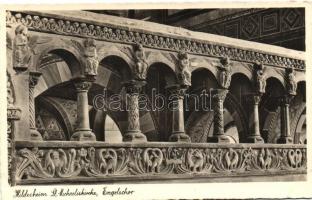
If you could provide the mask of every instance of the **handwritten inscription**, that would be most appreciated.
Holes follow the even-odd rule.
[[[114,188],[110,188],[106,186],[105,185],[100,192],[95,189],[97,189],[101,189],[99,188],[94,189],[94,188],[85,189],[87,188],[54,188],[50,191],[40,191],[36,188],[32,189],[19,189],[15,190],[15,194],[14,197],[17,198],[33,198],[31,199],[38,197],[39,200],[40,198],[41,197],[47,197],[49,196],[54,197],[58,197],[79,196],[99,196],[99,194],[105,196],[111,196],[111,197],[120,195],[121,196],[133,195],[135,191],[130,189],[127,187],[121,188],[123,187]]]

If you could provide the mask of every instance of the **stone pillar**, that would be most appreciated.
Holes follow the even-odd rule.
[[[177,86],[175,85],[168,88],[168,89],[170,93],[169,99],[170,103],[169,103],[171,111],[172,111],[172,133],[170,137],[169,136],[169,141],[180,142],[191,142],[191,140],[189,136],[185,133],[184,120],[184,108],[183,103],[185,92],[187,88],[188,87],[183,87]]]
[[[29,120],[30,136],[30,140],[42,140],[42,138],[41,134],[37,131],[36,127],[35,112],[35,106],[34,93],[34,89],[38,82],[39,78],[41,75],[41,73],[39,72],[29,72]]]
[[[249,97],[250,103],[253,109],[252,113],[250,117],[249,124],[249,134],[246,141],[249,143],[264,143],[264,141],[260,134],[259,115],[258,106],[261,100],[261,94],[251,94]]]
[[[223,114],[224,110],[223,105],[225,99],[228,92],[228,90],[226,89],[216,89],[212,91],[213,108],[214,112],[214,117],[213,136],[209,138],[208,137],[208,142],[219,143],[229,143],[230,141],[228,137],[224,134],[224,118]]]
[[[292,95],[286,95],[280,98],[280,111],[281,123],[280,121],[281,127],[281,133],[280,137],[277,141],[277,143],[282,144],[292,144],[293,142],[290,131],[290,122],[289,109],[289,105],[293,97]]]
[[[77,125],[75,131],[75,133],[71,136],[71,140],[74,141],[96,141],[96,139],[95,135],[90,128],[89,120],[89,116],[88,91],[92,84],[93,80],[92,80],[85,78],[79,78],[72,80],[77,92]]]
[[[141,89],[146,83],[145,81],[131,81],[124,84],[127,94],[127,103],[126,108],[127,106],[128,120],[128,126],[127,131],[123,137],[123,141],[126,142],[146,142],[147,140],[146,136],[141,132],[140,127],[139,105],[139,104],[138,100]]]

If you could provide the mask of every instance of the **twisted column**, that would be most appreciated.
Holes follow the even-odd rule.
[[[147,82],[143,81],[131,81],[124,84],[127,94],[127,102],[128,122],[128,126],[126,134],[123,137],[123,141],[128,142],[146,142],[147,140],[146,136],[141,132],[140,127],[139,105],[139,104],[138,100],[140,91],[142,87]]]
[[[79,78],[72,80],[72,81],[76,89],[77,95],[77,125],[75,131],[75,133],[71,136],[71,140],[74,141],[96,141],[96,139],[95,135],[90,128],[89,121],[88,97],[88,91],[90,88],[92,84],[93,80],[88,79],[84,78]]]
[[[228,137],[224,134],[224,119],[223,110],[224,112],[223,104],[225,99],[228,92],[228,90],[226,89],[216,89],[212,91],[212,93],[214,116],[213,136],[209,138],[208,137],[208,142],[219,143],[229,143],[230,141]]]
[[[261,94],[251,94],[248,98],[253,108],[253,111],[251,115],[250,122],[249,120],[250,126],[250,132],[248,136],[246,141],[249,143],[264,143],[264,141],[260,134],[259,115],[258,106],[261,100]]]
[[[290,128],[290,122],[289,109],[289,105],[293,97],[293,95],[286,95],[280,98],[280,107],[281,133],[280,137],[277,141],[277,143],[284,144],[292,144],[293,142],[293,138],[291,137]]]
[[[41,73],[39,72],[29,72],[29,119],[30,135],[30,139],[33,140],[42,140],[42,136],[41,135],[36,128],[35,117],[35,108],[34,93],[34,89],[38,82],[39,78],[41,75]]]
[[[172,112],[172,133],[170,137],[169,136],[169,141],[180,142],[191,142],[191,140],[189,136],[185,133],[184,120],[184,108],[183,103],[184,97],[187,87],[181,87],[177,85],[176,85],[168,88],[167,88],[170,94],[169,100],[171,105],[170,108]]]

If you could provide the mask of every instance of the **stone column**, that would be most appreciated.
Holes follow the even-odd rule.
[[[224,134],[224,117],[223,113],[224,111],[223,104],[225,99],[228,92],[228,90],[226,89],[216,89],[212,91],[213,108],[214,112],[214,117],[213,136],[209,138],[208,137],[208,142],[219,143],[229,143],[230,141],[228,137]]]
[[[35,106],[34,93],[34,89],[38,82],[39,78],[41,75],[41,73],[39,72],[29,72],[29,120],[30,136],[30,140],[42,140],[42,138],[41,134],[37,131],[36,127],[35,112]]]
[[[289,105],[293,97],[292,95],[286,95],[280,98],[280,115],[281,133],[280,137],[277,141],[277,143],[282,144],[292,144],[293,142],[290,131],[290,122],[289,109]]]
[[[168,88],[170,94],[169,99],[170,103],[169,103],[171,111],[172,111],[172,133],[170,137],[169,136],[169,141],[180,142],[191,142],[191,140],[189,136],[185,133],[184,120],[184,108],[183,103],[185,92],[187,88],[188,87],[181,87],[176,85]]]
[[[261,94],[252,94],[248,97],[251,105],[253,109],[249,122],[249,125],[250,131],[246,141],[249,143],[264,143],[262,136],[261,138],[260,130],[259,119],[259,115],[258,106],[261,100]]]
[[[74,141],[96,141],[96,139],[95,135],[90,128],[89,120],[89,116],[88,91],[92,84],[93,80],[88,79],[84,78],[78,78],[72,80],[77,92],[77,125],[75,131],[75,133],[71,136],[71,140]]]
[[[146,136],[141,132],[140,127],[139,105],[138,99],[142,86],[146,84],[146,82],[144,81],[129,81],[131,82],[124,83],[127,95],[127,103],[126,108],[127,106],[128,120],[128,126],[127,131],[123,137],[123,141],[128,142],[146,142],[147,140]]]

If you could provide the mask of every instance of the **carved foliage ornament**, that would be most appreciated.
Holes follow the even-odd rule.
[[[183,51],[196,54],[202,54],[211,56],[222,57],[227,56],[234,60],[253,62],[255,61],[269,65],[284,67],[288,67],[292,66],[297,69],[301,70],[305,70],[305,64],[304,60],[300,60],[257,52],[248,50],[238,49],[234,47],[227,47],[214,44],[210,44],[202,41],[198,41],[181,38],[172,38],[168,36],[159,36],[152,33],[135,32],[111,26],[111,27],[101,25],[87,24],[83,22],[69,21],[65,21],[61,19],[52,18],[48,18],[41,16],[30,15],[7,11],[6,20],[7,26],[11,26],[13,24],[22,24],[33,30],[49,32],[60,34],[88,37],[92,37],[99,40],[103,40],[131,43],[138,43],[148,47],[155,48],[168,49],[176,51]]]
[[[178,53],[178,79],[180,84],[186,86],[191,86],[191,73],[189,69],[190,65],[189,57],[187,53],[182,51]]]
[[[129,176],[139,176],[146,175],[150,176],[165,175],[175,175],[182,176],[186,174],[200,174],[207,176],[217,174],[226,176],[230,173],[237,174],[267,173],[282,172],[306,170],[306,148],[271,148],[267,147],[247,148],[194,148],[188,147],[184,148],[176,147],[147,147],[137,148],[120,147],[98,148],[90,147],[88,148],[67,148],[29,149],[25,148],[17,151],[17,161],[16,180],[24,179],[63,178],[96,177]]]

